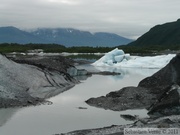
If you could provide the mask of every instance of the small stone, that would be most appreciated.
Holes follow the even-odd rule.
[[[88,109],[85,107],[78,107],[78,109]]]

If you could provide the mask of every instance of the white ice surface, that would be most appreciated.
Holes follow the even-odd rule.
[[[105,54],[106,53],[98,53],[100,52],[96,53],[70,53],[66,52],[58,53],[46,53],[42,52],[34,53],[35,52],[31,53],[26,53],[12,52],[14,53],[10,53],[8,54],[14,55],[14,56],[19,54],[22,55],[27,55],[34,56],[32,55],[39,56],[68,56],[75,55],[73,56],[80,55],[94,55],[101,56]]]
[[[161,68],[168,64],[173,57],[175,57],[175,54],[162,55],[154,56],[147,56],[143,57],[139,56],[130,56],[130,54],[126,54],[122,51],[124,50],[115,49],[113,50],[104,55],[104,56],[92,64],[92,65],[97,66],[111,66],[115,67],[130,68],[134,67],[137,68]]]

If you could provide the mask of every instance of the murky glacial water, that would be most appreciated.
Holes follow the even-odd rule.
[[[104,127],[107,126],[125,124],[132,122],[124,120],[120,116],[120,114],[133,114],[140,115],[142,118],[147,116],[147,110],[130,110],[118,112],[92,107],[86,104],[84,101],[92,97],[96,97],[100,96],[105,95],[111,91],[119,90],[121,88],[127,86],[137,86],[138,82],[144,78],[151,75],[158,70],[156,69],[135,69],[131,68],[127,69],[103,68],[99,68],[99,70],[108,70],[112,71],[121,72],[122,74],[118,76],[110,76],[94,75],[86,80],[80,81],[82,82],[71,89],[50,99],[48,99],[54,103],[51,105],[43,105],[32,107],[17,108],[5,109],[0,109],[0,135],[49,135],[58,134],[75,130]],[[78,107],[85,107],[88,109],[78,109]],[[91,67],[85,67],[91,70]]]

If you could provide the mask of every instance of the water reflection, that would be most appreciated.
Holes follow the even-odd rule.
[[[4,109],[5,108],[1,109],[0,110],[0,127],[2,127],[5,123],[6,125],[6,121],[7,122],[12,118],[10,117],[14,117],[13,116],[18,110],[18,108],[10,108]]]
[[[80,81],[88,80],[87,79],[91,76],[83,75],[81,76],[75,76],[74,78]]]
[[[94,128],[98,128],[106,126],[115,125],[128,124],[130,122],[120,118],[120,114],[140,115],[140,117],[147,117],[147,110],[130,110],[119,112],[115,112],[110,110],[106,110],[94,107],[87,105],[84,101],[92,97],[98,97],[106,94],[112,91],[118,90],[123,87],[130,86],[137,86],[140,80],[150,75],[157,71],[150,69],[130,69],[107,68],[108,67],[98,68],[92,67],[90,66],[88,70],[93,71],[98,71],[96,70],[105,71],[110,71],[119,72],[122,74],[118,76],[110,76],[94,75],[71,89],[67,91],[49,99],[54,104],[50,105],[44,105],[32,107],[28,107],[20,109],[4,109],[0,110],[0,125],[1,123],[0,132],[3,135],[10,135],[14,134],[21,135],[46,135],[59,134],[65,132],[69,132],[75,130]],[[77,107],[84,107],[88,109],[82,110]]]
[[[107,71],[121,73],[121,75],[111,76],[111,78],[119,80],[117,79],[123,79],[123,78],[128,76],[130,75],[137,76],[141,76],[139,75],[145,76],[147,77],[152,75],[158,71],[159,70],[161,69],[157,69],[141,68],[127,68],[113,67],[107,66],[101,67],[89,65],[81,65],[76,67],[79,69],[85,69],[90,72],[94,72]],[[80,76],[76,79],[81,80],[85,80],[89,77],[87,76]]]
[[[157,71],[161,69],[156,69],[140,68],[122,68],[106,66],[107,67],[93,67],[97,70],[100,71],[104,71],[117,72],[122,74],[120,75],[114,78],[116,78],[117,79],[121,79],[125,77],[123,76],[135,75],[150,76],[157,72]]]

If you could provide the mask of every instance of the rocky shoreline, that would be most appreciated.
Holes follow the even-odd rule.
[[[96,129],[83,130],[75,131],[63,134],[61,135],[102,135],[106,134],[111,135],[123,135],[124,128],[180,128],[180,98],[180,54],[177,54],[170,62],[170,63],[153,75],[142,80],[137,87],[126,87],[118,91],[111,92],[105,96],[95,98],[91,98],[86,101],[87,104],[97,107],[105,109],[109,109],[115,111],[120,111],[130,109],[138,109],[145,108],[149,111],[148,113],[150,117],[148,118],[142,118],[136,119],[134,116],[128,115],[124,116],[130,118],[136,121],[132,124],[124,125],[113,125],[113,126]]]
[[[126,87],[118,91],[111,92],[105,96],[103,96],[96,98],[92,98],[86,101],[87,104],[98,107],[111,110],[118,111],[129,109],[136,109],[145,108],[149,110],[149,113],[156,112],[159,110],[162,112],[162,109],[167,109],[170,107],[176,107],[180,105],[179,98],[180,100],[180,55],[179,53],[176,57],[171,60],[169,64],[153,75],[142,80],[137,87]]]
[[[87,135],[97,135],[109,134],[114,135],[119,134],[123,134],[124,128],[141,127],[153,127],[158,128],[165,127],[163,128],[175,127],[180,128],[180,114],[179,116],[180,108],[180,54],[177,54],[177,56],[171,60],[169,64],[153,75],[142,80],[137,87],[126,87],[118,91],[111,92],[105,96],[103,96],[96,98],[90,98],[85,102],[89,105],[105,109],[109,109],[115,111],[120,111],[130,109],[142,109],[146,108],[149,112],[149,118],[138,118],[129,115],[125,115],[122,117],[134,120],[135,122],[131,124],[125,125],[115,125],[108,127],[97,129],[82,130],[65,133],[65,135],[80,135],[78,134]],[[1,81],[0,90],[0,107],[3,108],[19,106],[23,106],[34,105],[44,102],[48,98],[56,95],[72,87],[80,82],[73,77],[81,75],[90,76],[93,74],[108,75],[118,75],[121,73],[111,72],[89,72],[85,70],[81,69],[76,69],[73,61],[60,56],[52,57],[30,57],[22,58],[24,57],[7,58],[6,56],[0,55],[0,72],[1,76],[0,83]]]
[[[67,133],[58,134],[61,135],[124,135],[124,129],[137,128],[160,128],[158,129],[165,128],[180,128],[180,115],[171,115],[173,116],[168,116],[154,119],[150,118],[146,118],[140,119],[131,124],[123,125],[114,125],[107,127],[94,129],[80,130]],[[58,135],[57,133],[56,135]]]
[[[1,76],[0,83],[1,81],[0,88],[0,107],[3,108],[19,106],[23,106],[34,105],[42,103],[46,101],[46,99],[56,95],[64,91],[69,89],[79,82],[79,81],[75,79],[66,72],[69,67],[73,67],[71,59],[67,59],[63,57],[37,57],[25,57],[19,56],[21,57],[8,58],[4,55],[0,55],[0,72]]]
[[[119,75],[119,73],[103,72],[89,72],[83,69],[78,69],[74,66],[77,62],[62,56],[16,56],[14,57],[10,56],[0,55],[0,72],[1,76],[0,83],[1,81],[0,88],[0,108],[5,108],[10,107],[21,106],[36,105],[41,103],[46,102],[46,99],[56,95],[65,91],[75,86],[79,82],[77,78],[81,78],[84,76],[88,77],[93,74],[108,75]]]

